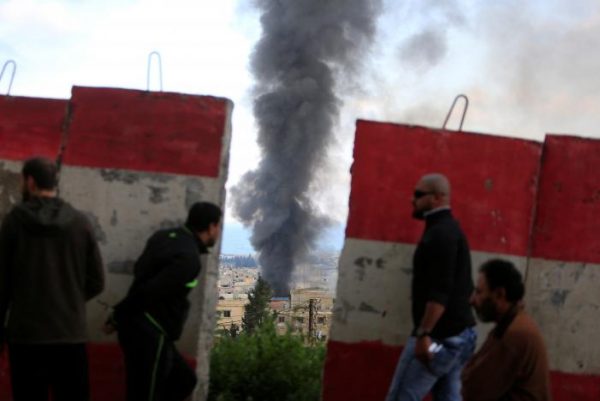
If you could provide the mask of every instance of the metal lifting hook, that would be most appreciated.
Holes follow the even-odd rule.
[[[465,117],[468,109],[469,103],[468,97],[464,94],[460,94],[455,97],[455,98],[447,115],[443,124],[443,125],[442,129],[446,129],[446,126],[450,117],[459,98],[463,98],[464,100],[464,107],[459,127],[458,131],[462,131],[462,129]]]
[[[13,67],[11,77],[9,83],[8,89],[6,95],[8,96],[10,95],[10,91],[14,80],[14,78],[16,71],[16,62],[13,60],[9,60],[4,63],[4,64],[0,73],[0,81],[1,81],[6,69],[9,64],[12,64]]]
[[[150,91],[150,76],[152,61],[152,57],[155,55],[157,59],[158,63],[159,75],[160,91],[162,92],[163,91],[162,70],[162,65],[161,58],[160,54],[156,51],[152,51],[149,55],[148,57],[147,72],[147,91]]]

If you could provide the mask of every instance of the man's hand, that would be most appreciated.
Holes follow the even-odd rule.
[[[106,335],[110,335],[116,332],[117,330],[117,323],[114,317],[114,309],[109,315],[101,329],[102,332]],[[107,303],[105,307],[109,307]]]
[[[117,331],[116,326],[113,324],[109,322],[106,322],[101,329],[104,334],[109,335],[110,335]]]
[[[415,357],[425,365],[428,366],[429,362],[433,359],[433,356],[429,349],[431,345],[431,338],[428,336],[424,336],[420,338],[417,338],[415,348]]]

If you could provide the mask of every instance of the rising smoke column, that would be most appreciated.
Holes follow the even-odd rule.
[[[401,45],[398,53],[400,62],[406,66],[422,72],[441,63],[447,54],[449,45],[449,31],[453,28],[465,27],[466,21],[457,0],[419,0],[404,4],[412,11],[409,15],[411,19],[423,19],[424,23],[419,30],[404,40]]]
[[[376,18],[381,8],[381,0],[259,0],[254,3],[261,12],[262,36],[255,48],[251,61],[251,69],[257,82],[254,88],[254,113],[258,126],[258,142],[263,154],[258,168],[245,174],[232,192],[234,211],[238,218],[253,229],[251,241],[258,254],[263,277],[270,283],[278,296],[289,292],[290,279],[294,266],[303,261],[320,233],[329,223],[327,217],[319,214],[314,206],[310,191],[311,184],[321,168],[333,138],[333,129],[338,119],[341,102],[335,91],[337,81],[351,79],[355,74],[366,49],[375,34]]]

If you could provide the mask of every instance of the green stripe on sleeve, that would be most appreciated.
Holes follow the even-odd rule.
[[[194,280],[187,283],[184,285],[188,288],[194,288],[198,285],[198,281],[199,280],[195,279]]]

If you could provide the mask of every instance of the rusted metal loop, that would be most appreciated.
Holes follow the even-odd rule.
[[[160,89],[161,93],[163,91],[162,70],[162,65],[161,58],[160,54],[156,51],[152,51],[149,55],[148,57],[147,74],[147,91],[150,91],[150,76],[152,61],[152,57],[155,55],[157,59],[158,63],[159,77]]]
[[[462,131],[462,129],[465,118],[469,105],[469,101],[467,96],[463,94],[458,94],[455,98],[447,115],[443,124],[443,129],[445,129],[456,104],[459,98],[463,98],[464,100],[464,107],[459,127],[458,131]]]
[[[0,81],[1,81],[6,69],[9,64],[12,64],[13,67],[11,77],[9,83],[8,89],[6,95],[8,96],[10,95],[10,91],[12,87],[13,82],[16,71],[16,62],[13,60],[9,60],[4,63],[4,64],[0,73]]]

